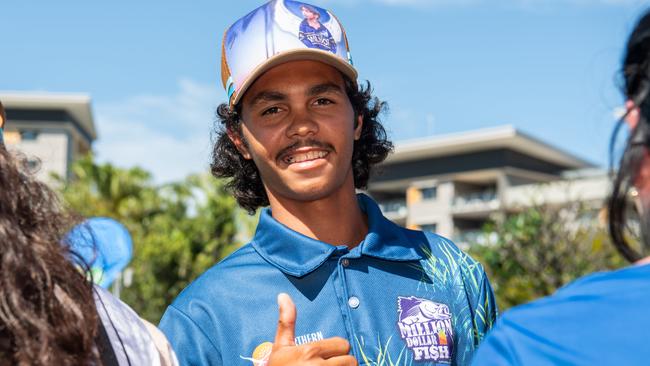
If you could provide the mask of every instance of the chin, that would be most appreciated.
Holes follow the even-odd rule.
[[[315,201],[329,197],[338,191],[342,187],[332,182],[307,182],[301,182],[304,184],[291,184],[286,187],[283,196],[296,201],[306,202]]]
[[[291,198],[297,201],[309,202],[310,201],[316,201],[325,198],[329,196],[333,193],[334,189],[327,189],[327,187],[302,187],[298,189],[291,189]]]

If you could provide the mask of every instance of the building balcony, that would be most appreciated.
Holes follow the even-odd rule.
[[[457,195],[452,202],[452,213],[456,214],[487,213],[495,211],[499,209],[501,205],[495,190],[489,190],[487,191]]]
[[[482,230],[456,230],[455,234],[453,235],[452,239],[456,245],[465,250],[474,245],[487,245],[496,241],[496,233],[487,233]]]

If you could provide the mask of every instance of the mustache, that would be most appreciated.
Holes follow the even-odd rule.
[[[299,140],[284,148],[277,154],[276,159],[278,159],[294,150],[305,147],[314,147],[328,150],[335,151],[333,145],[315,139],[309,138],[310,139]]]

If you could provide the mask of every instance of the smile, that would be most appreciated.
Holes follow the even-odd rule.
[[[288,155],[283,158],[283,161],[288,164],[295,164],[318,159],[323,158],[329,154],[329,151],[319,150],[314,150],[312,151],[301,152],[297,152]]]

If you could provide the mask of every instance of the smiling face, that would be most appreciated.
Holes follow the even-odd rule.
[[[242,121],[241,136],[230,131],[229,135],[245,159],[252,159],[260,172],[270,202],[287,200],[303,202],[321,200],[345,190],[355,191],[351,161],[354,141],[360,137],[362,118],[356,116],[346,92],[343,76],[334,68],[318,61],[293,61],[274,67],[262,75],[248,90],[242,100]]]

